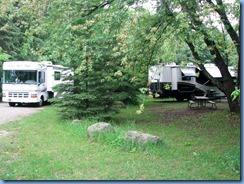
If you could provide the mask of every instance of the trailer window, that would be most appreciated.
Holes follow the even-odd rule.
[[[182,81],[190,81],[191,79],[191,77],[187,76],[182,76]]]
[[[61,78],[61,72],[57,71],[55,71],[54,74],[54,80],[60,80]]]
[[[184,81],[190,81],[192,77],[196,77],[196,74],[194,69],[192,68],[181,68],[180,71],[181,69],[182,79]]]
[[[214,84],[204,75],[202,71],[199,70],[199,75],[196,79],[196,82],[203,85],[210,86],[214,86]]]
[[[37,71],[33,71],[17,70],[6,70],[4,71],[3,72],[3,83],[6,84],[16,83],[21,84],[36,84],[37,78]]]

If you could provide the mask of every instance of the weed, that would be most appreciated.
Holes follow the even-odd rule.
[[[240,173],[240,150],[238,149],[231,149],[231,150],[224,154],[220,158],[224,167],[227,169],[237,173]]]

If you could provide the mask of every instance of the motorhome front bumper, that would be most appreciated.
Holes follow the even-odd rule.
[[[38,97],[37,99],[38,95],[37,94],[33,94],[28,92],[7,92],[9,93],[3,92],[4,96],[3,94],[2,100],[3,102],[7,102],[24,103],[37,103],[38,101]]]

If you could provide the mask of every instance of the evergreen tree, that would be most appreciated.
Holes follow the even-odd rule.
[[[89,117],[102,119],[106,119],[118,111],[117,107],[114,105],[116,101],[122,101],[125,103],[137,103],[138,87],[138,81],[134,80],[134,75],[130,69],[122,61],[123,56],[122,52],[118,52],[115,48],[118,48],[118,41],[116,38],[117,30],[115,26],[113,30],[110,29],[112,25],[115,25],[114,18],[111,18],[106,12],[94,17],[93,16],[78,19],[71,28],[73,40],[72,44],[76,46],[72,50],[68,50],[74,59],[70,63],[70,67],[74,68],[75,70],[73,78],[73,84],[61,85],[56,89],[60,92],[64,92],[61,98],[54,100],[61,114],[66,118],[87,118]],[[97,21],[98,18],[101,21]]]
[[[93,117],[93,118],[106,119],[118,111],[117,107],[114,105],[116,101],[120,100],[126,103],[135,103],[137,99],[137,93],[135,89],[136,83],[131,81],[130,80],[130,74],[125,71],[117,70],[121,66],[117,66],[117,62],[110,61],[106,52],[98,57],[96,54],[95,47],[90,47],[94,50],[89,50],[87,46],[84,46],[83,50],[83,55],[81,64],[79,63],[72,79],[74,81],[73,84],[62,84],[56,89],[60,92],[64,92],[61,98],[54,100],[59,108],[59,110],[65,118],[70,118],[77,119]]]

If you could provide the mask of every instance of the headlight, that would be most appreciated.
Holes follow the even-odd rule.
[[[37,98],[37,94],[31,94],[31,98]]]

